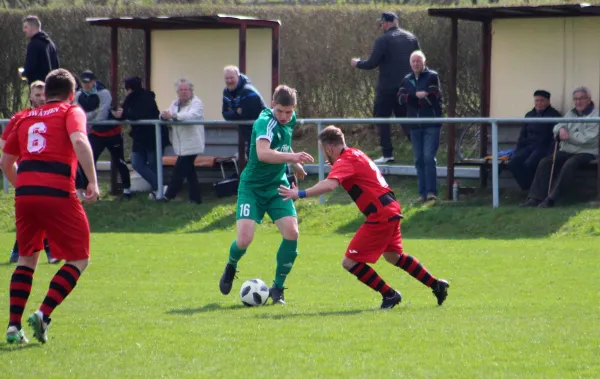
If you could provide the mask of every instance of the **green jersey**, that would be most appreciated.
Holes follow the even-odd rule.
[[[266,109],[261,112],[258,119],[254,122],[253,127],[249,150],[249,155],[247,164],[241,175],[241,186],[253,188],[277,188],[282,184],[289,185],[286,174],[286,163],[272,164],[261,162],[258,158],[256,147],[256,143],[258,139],[265,139],[270,141],[270,148],[284,153],[291,152],[292,136],[293,129],[296,124],[296,114],[294,112],[290,121],[285,125],[281,125],[274,116],[271,109]]]

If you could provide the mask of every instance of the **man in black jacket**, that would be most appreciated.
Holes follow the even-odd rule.
[[[405,76],[411,72],[410,57],[414,51],[420,50],[419,42],[413,34],[400,28],[398,24],[398,18],[394,12],[386,12],[381,15],[380,23],[384,34],[377,38],[371,55],[368,60],[364,61],[357,58],[351,59],[351,65],[360,69],[369,70],[379,67],[379,74],[375,91],[374,118],[386,118],[391,116],[393,111],[396,117],[406,117],[406,109],[398,101],[398,91]],[[385,163],[394,161],[390,124],[380,124],[378,127],[383,156],[373,162],[377,163]],[[403,126],[404,133],[410,141],[410,128]]]
[[[20,75],[27,78],[28,85],[37,80],[44,81],[48,73],[53,70],[59,68],[59,62],[56,48],[54,43],[45,32],[41,31],[41,22],[37,16],[28,16],[23,19],[23,31],[30,42],[28,43],[24,69]]]
[[[539,162],[545,157],[552,154],[553,128],[555,123],[524,123],[521,129],[515,152],[508,163],[508,167],[522,190],[529,190],[533,181]],[[535,118],[546,117],[560,118],[562,115],[550,105],[550,92],[543,90],[536,90],[534,94],[535,107],[525,115],[526,118],[535,117]]]
[[[240,73],[239,69],[235,66],[228,66],[224,68],[224,76],[226,87],[223,91],[222,115],[224,119],[228,121],[240,120],[256,120],[260,114],[266,107],[264,100],[256,88],[251,83],[250,79],[245,75]],[[239,125],[239,131],[245,143],[245,155],[248,155],[249,148],[252,131],[252,125]]]

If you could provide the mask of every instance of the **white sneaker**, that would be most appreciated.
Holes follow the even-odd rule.
[[[375,160],[374,159],[374,163],[378,164],[382,164],[386,163],[393,162],[395,161],[394,157],[383,157],[383,156],[379,158]]]
[[[29,343],[29,340],[27,339],[23,330],[18,330],[16,326],[10,326],[7,331],[6,334],[6,340],[8,344],[25,344]]]
[[[34,337],[40,342],[45,344],[48,340],[48,331],[50,320],[49,318],[47,323],[43,321],[43,316],[42,312],[38,310],[34,313],[28,318],[28,323],[30,327],[34,330]]]

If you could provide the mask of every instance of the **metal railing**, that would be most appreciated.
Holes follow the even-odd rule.
[[[492,207],[496,209],[499,205],[499,179],[498,146],[498,124],[544,123],[600,123],[600,117],[565,118],[491,118],[475,117],[473,118],[366,118],[360,119],[356,118],[340,119],[342,118],[300,119],[296,121],[298,125],[317,125],[317,133],[321,132],[324,125],[367,124],[440,124],[445,125],[470,123],[491,125],[492,165]],[[92,122],[91,125],[120,125],[124,124],[135,125],[143,125],[154,124],[155,128],[157,155],[157,176],[158,182],[157,197],[162,198],[164,183],[162,165],[163,152],[162,145],[161,125],[193,125],[202,124],[206,126],[224,126],[251,125],[253,121],[222,121],[218,120],[184,121],[140,120],[138,121],[114,121]],[[325,178],[325,165],[323,153],[319,148],[318,156],[319,166],[318,173],[320,181]],[[4,188],[7,193],[8,189],[6,178],[4,178]],[[3,129],[8,120],[0,120]],[[324,196],[320,195],[320,203],[324,205]]]

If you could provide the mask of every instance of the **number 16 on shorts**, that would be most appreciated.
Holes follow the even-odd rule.
[[[246,204],[248,203],[244,204],[240,204],[239,207],[239,215],[242,217],[249,217],[250,215],[250,204]]]

